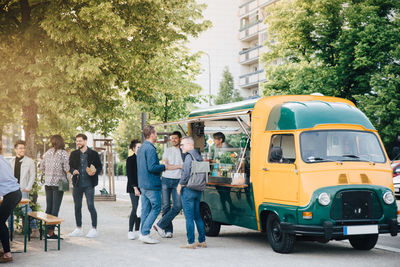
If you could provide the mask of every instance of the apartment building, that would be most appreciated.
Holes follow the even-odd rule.
[[[240,46],[239,58],[240,68],[239,84],[242,96],[253,96],[260,95],[260,84],[267,79],[265,79],[265,74],[261,60],[261,56],[268,48],[262,44],[268,39],[267,26],[264,22],[266,16],[265,7],[278,1],[279,0],[241,0],[238,13],[240,20],[239,38]]]

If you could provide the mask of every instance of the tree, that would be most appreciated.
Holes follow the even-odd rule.
[[[269,25],[269,39],[267,45],[270,49],[263,57],[265,64],[267,82],[263,88],[264,95],[283,94],[306,94],[318,92],[328,95],[342,97],[356,102],[359,107],[369,115],[376,128],[380,130],[388,128],[399,129],[400,125],[396,125],[395,117],[387,118],[373,108],[386,103],[382,88],[384,81],[398,79],[399,57],[398,52],[400,40],[399,16],[400,2],[385,0],[376,1],[370,0],[357,1],[331,0],[297,0],[293,1],[283,0],[266,10],[269,14],[265,22]],[[393,135],[387,131],[381,132],[386,145]],[[393,85],[385,88],[385,90],[393,90],[389,95],[394,95],[397,87]],[[390,104],[397,109],[390,114],[399,113],[396,105]]]
[[[25,135],[27,140],[28,155],[35,156],[37,132],[40,125],[63,132],[59,127],[74,129],[79,125],[84,130],[106,134],[115,128],[122,113],[120,109],[122,103],[121,94],[130,84],[131,96],[138,98],[142,95],[150,95],[157,89],[152,87],[154,78],[150,72],[155,59],[161,52],[175,44],[186,40],[189,35],[196,36],[211,24],[207,21],[201,21],[204,5],[199,5],[193,0],[178,0],[164,1],[156,0],[102,1],[91,0],[71,1],[18,0],[20,1],[0,1],[0,56],[3,61],[0,67],[0,80],[4,81],[1,86],[10,90],[14,96],[14,103],[19,103],[23,114]]]
[[[234,84],[233,77],[229,70],[227,66],[226,65],[223,71],[223,77],[220,83],[220,86],[218,94],[215,100],[215,104],[220,105],[218,104],[222,104],[240,101],[243,99],[240,95],[238,90],[234,88]]]

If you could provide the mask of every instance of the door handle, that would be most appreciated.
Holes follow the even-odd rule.
[[[268,168],[262,168],[263,171],[268,171]]]

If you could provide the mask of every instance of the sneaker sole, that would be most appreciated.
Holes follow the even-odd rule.
[[[166,238],[165,233],[164,235],[160,232],[158,230],[156,226],[154,225],[153,224],[153,229],[158,233],[160,237],[165,238]]]

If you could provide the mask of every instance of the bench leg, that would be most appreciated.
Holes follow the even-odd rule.
[[[45,234],[44,232],[45,240],[45,250],[47,253],[47,230],[48,232],[46,221],[44,225],[45,225]]]
[[[25,214],[24,219],[25,223],[24,228],[24,252],[26,252],[27,245],[27,241],[28,227],[28,205],[29,204],[25,205]]]
[[[60,250],[60,228],[61,224],[56,225],[58,226],[58,250]]]
[[[43,233],[42,228],[42,222],[40,219],[40,230],[39,228],[40,236],[40,240],[42,240],[42,231]]]
[[[31,238],[31,233],[30,222],[28,225],[28,242],[32,241],[30,240]],[[30,216],[28,216],[28,222],[30,220]]]

